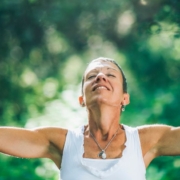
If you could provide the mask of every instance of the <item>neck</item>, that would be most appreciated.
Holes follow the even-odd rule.
[[[93,107],[88,109],[88,114],[89,126],[87,130],[90,130],[91,132],[97,139],[106,140],[110,139],[114,134],[119,126],[120,116],[120,108],[118,107],[112,107],[105,105],[99,105],[97,106],[93,106]]]

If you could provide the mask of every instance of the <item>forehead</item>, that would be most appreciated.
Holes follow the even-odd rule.
[[[92,61],[88,66],[85,72],[85,74],[86,74],[91,71],[96,69],[100,69],[105,68],[110,70],[114,70],[118,72],[120,72],[119,68],[113,63],[109,61],[101,60],[94,60],[96,61]]]

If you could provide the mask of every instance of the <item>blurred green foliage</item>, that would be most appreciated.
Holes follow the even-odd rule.
[[[141,0],[137,1],[133,0],[103,0],[105,1],[93,0],[89,1],[77,0],[72,1],[66,0],[57,1],[22,0],[11,1],[5,0],[1,0],[0,7],[0,114],[0,124],[3,125],[27,127],[32,127],[36,125],[53,125],[77,126],[78,117],[82,124],[86,119],[79,108],[77,101],[77,97],[80,92],[80,80],[87,63],[94,58],[101,56],[113,58],[121,65],[124,70],[128,80],[129,90],[131,97],[131,103],[122,117],[122,122],[129,125],[135,126],[144,124],[157,123],[169,124],[178,127],[180,118],[179,110],[180,88],[179,84],[180,74],[180,1],[176,0],[155,0],[157,1]],[[8,157],[1,154],[0,173],[0,180],[12,179],[13,180],[22,178],[23,180],[34,179],[57,179],[58,176],[54,167],[49,161],[43,160],[28,160]],[[154,180],[159,179],[168,180],[179,180],[180,161],[179,157],[160,157],[153,161],[147,170],[147,180]],[[76,123],[67,120],[74,118],[77,113]]]

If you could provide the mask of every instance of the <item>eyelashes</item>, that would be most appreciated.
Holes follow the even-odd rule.
[[[91,75],[86,78],[88,79],[92,79],[96,77],[98,75]],[[115,75],[111,74],[106,74],[107,77],[117,77]]]
[[[116,77],[115,75],[111,74],[107,74],[107,76]]]
[[[96,77],[96,75],[92,75],[87,78],[87,79],[91,79]]]

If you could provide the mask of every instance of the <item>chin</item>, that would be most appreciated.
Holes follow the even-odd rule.
[[[96,98],[93,103],[95,105],[99,105],[97,106],[104,105],[108,105],[113,106],[113,103],[109,101],[109,98]]]

